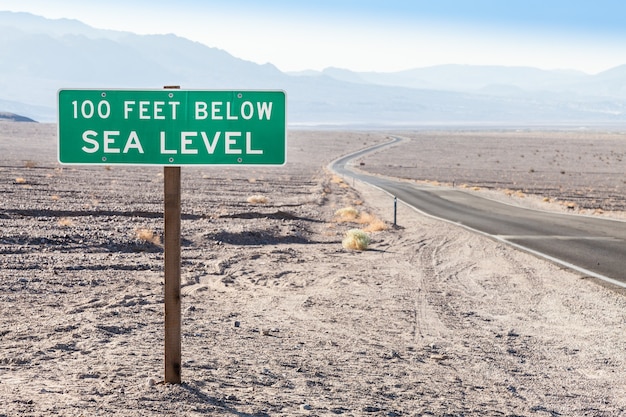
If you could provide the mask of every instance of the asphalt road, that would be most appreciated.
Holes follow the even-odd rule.
[[[586,275],[598,278],[626,288],[626,222],[593,217],[554,213],[517,207],[483,198],[458,189],[424,185],[366,174],[351,169],[350,161],[370,152],[382,149],[390,144],[383,144],[348,155],[333,162],[330,167],[341,176],[350,177],[375,186],[394,196],[399,200],[429,215],[464,226],[558,263]]]

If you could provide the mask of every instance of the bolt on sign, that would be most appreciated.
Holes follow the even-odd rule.
[[[132,90],[63,89],[58,91],[58,111],[59,161],[64,164],[111,164],[172,166],[191,165],[283,165],[286,161],[286,100],[284,91]]]

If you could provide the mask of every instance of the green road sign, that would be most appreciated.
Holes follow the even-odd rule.
[[[157,90],[123,90],[70,89],[58,91],[58,152],[59,161],[64,164],[111,164],[179,166],[184,165],[280,165],[286,163],[286,100],[284,91],[214,91],[169,89]]]

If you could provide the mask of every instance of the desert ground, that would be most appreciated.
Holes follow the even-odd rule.
[[[525,131],[354,132],[298,130],[288,132],[288,163],[281,167],[182,167],[182,227],[183,385],[163,384],[163,175],[159,167],[93,166],[60,166],[56,161],[56,125],[3,122],[0,129],[0,416],[331,416],[622,416],[626,414],[626,303],[625,292],[445,222],[426,217],[400,203],[397,228],[392,225],[392,198],[374,189],[334,176],[326,167],[333,159],[356,149],[386,141],[391,133],[407,138],[402,144],[362,159],[360,169],[410,180],[459,187],[517,204],[587,215],[624,217],[626,135],[605,132]],[[341,244],[347,229],[367,229],[372,242],[366,251],[346,250]],[[358,218],[339,217],[336,211],[350,206],[358,211]]]

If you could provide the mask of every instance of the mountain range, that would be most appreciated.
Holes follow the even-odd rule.
[[[288,102],[288,121],[291,126],[323,125],[338,126],[509,125],[620,125],[626,121],[626,64],[595,75],[569,70],[550,71],[526,67],[443,65],[389,73],[357,72],[338,68],[285,74],[271,64],[261,65],[232,56],[228,52],[171,34],[143,35],[94,28],[75,20],[45,18],[26,13],[0,12],[0,112],[16,113],[43,122],[56,122],[56,95],[60,88],[120,88],[149,89],[176,84],[186,89],[278,89],[286,91]]]

